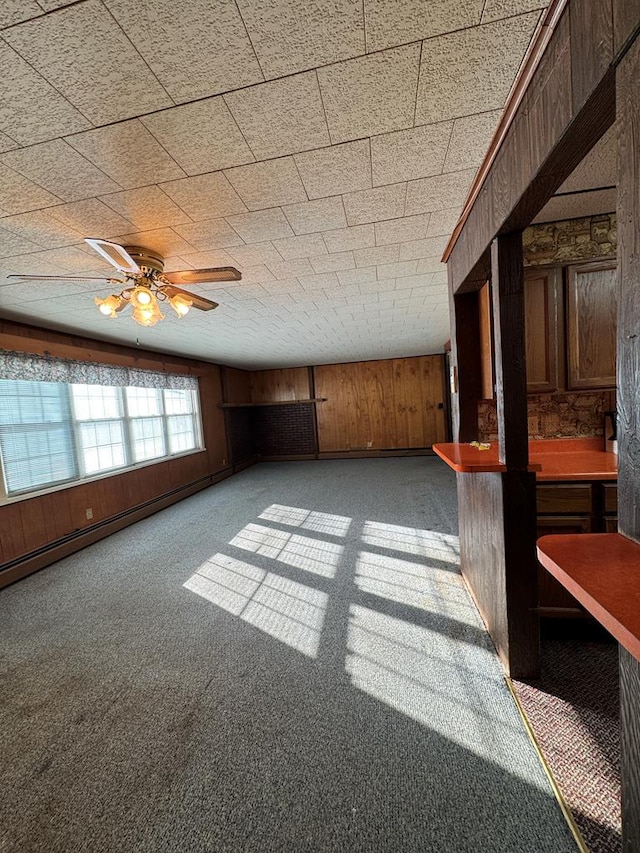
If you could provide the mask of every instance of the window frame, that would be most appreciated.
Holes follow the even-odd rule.
[[[202,419],[202,410],[200,388],[186,389],[154,388],[160,395],[160,414],[147,416],[162,419],[162,434],[164,446],[164,455],[134,462],[131,421],[145,418],[141,415],[133,416],[129,414],[125,386],[108,386],[116,388],[120,413],[118,418],[78,419],[72,386],[92,383],[64,383],[69,410],[72,441],[73,460],[78,476],[72,479],[10,494],[7,488],[2,456],[0,451],[0,506],[14,503],[116,476],[135,470],[193,454],[206,452]],[[81,424],[98,423],[116,421],[121,423],[124,437],[125,464],[116,466],[87,475],[80,433]],[[171,453],[168,420],[171,416],[166,413],[165,392],[172,390],[184,391],[190,395],[191,403],[191,412],[183,413],[193,419],[195,447]]]

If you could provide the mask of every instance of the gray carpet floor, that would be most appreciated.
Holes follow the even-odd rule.
[[[107,851],[256,851],[373,851],[570,853],[576,849],[503,680],[501,667],[458,573],[455,477],[438,459],[410,458],[263,464],[250,469],[86,549],[0,592],[0,850],[4,853]]]

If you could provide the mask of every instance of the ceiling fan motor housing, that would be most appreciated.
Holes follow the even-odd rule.
[[[142,247],[125,245],[123,248],[141,269],[144,274],[150,273],[148,272],[162,273],[164,268],[164,260],[162,256],[152,250]]]

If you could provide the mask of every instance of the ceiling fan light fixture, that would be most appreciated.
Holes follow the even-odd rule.
[[[161,312],[156,300],[155,299],[152,305],[145,307],[136,307],[133,309],[132,316],[135,322],[142,326],[149,327],[153,326],[159,321],[164,319],[164,316]]]
[[[193,305],[193,301],[184,295],[179,293],[169,297],[168,300],[171,306],[180,317],[185,316]]]
[[[134,309],[147,309],[157,303],[156,299],[150,287],[140,284],[131,290],[129,298]]]
[[[111,318],[117,318],[117,312],[119,312],[125,307],[126,302],[121,295],[112,294],[103,299],[96,297],[94,299],[95,304],[98,306],[99,310],[102,314]]]

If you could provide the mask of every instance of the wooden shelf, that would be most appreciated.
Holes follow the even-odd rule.
[[[219,404],[219,408],[229,408],[269,406],[280,406],[306,404],[314,404],[318,402],[326,401],[327,398],[321,398],[314,398],[294,400],[260,402],[230,403],[223,403]]]
[[[597,621],[601,623],[632,656],[640,661],[640,544],[618,533],[598,533],[594,534],[545,535],[537,541],[538,560],[578,601]]]

